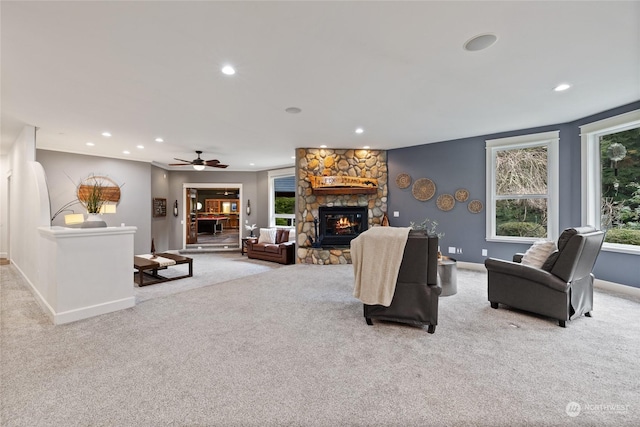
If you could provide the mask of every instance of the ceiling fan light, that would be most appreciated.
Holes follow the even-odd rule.
[[[205,169],[205,166],[203,165],[193,165],[193,168],[197,171],[201,171]]]

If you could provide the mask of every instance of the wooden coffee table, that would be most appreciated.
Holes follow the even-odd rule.
[[[138,256],[134,256],[134,267],[137,271],[134,275],[134,280],[137,273],[137,282],[140,287],[189,277],[193,277],[193,262],[192,258],[170,253],[157,253],[155,256],[175,261],[173,265],[188,264],[188,274],[174,277],[166,277],[158,274],[159,270],[167,269],[170,266],[162,266],[160,263],[153,260]],[[144,280],[146,275],[147,280]]]

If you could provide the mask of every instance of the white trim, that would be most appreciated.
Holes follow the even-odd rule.
[[[557,238],[559,233],[559,146],[560,132],[556,130],[547,132],[496,139],[486,140],[486,215],[485,219],[486,235],[486,241],[495,242],[528,243],[538,240],[537,238],[502,236],[496,236],[495,204],[498,199],[494,192],[495,184],[495,153],[499,150],[508,150],[534,147],[543,145],[547,147],[547,196],[536,195],[531,197],[518,195],[508,198],[546,198],[548,212],[547,239],[553,240]]]
[[[595,279],[594,283],[594,287],[601,290],[614,292],[619,293],[637,298],[640,298],[640,288],[635,287],[627,285],[624,285],[613,282],[603,280],[599,279]]]
[[[640,288],[599,279],[596,278],[594,282],[594,288],[601,290],[619,293],[627,296],[631,296],[636,298],[640,298]],[[461,269],[465,269],[480,272],[486,272],[486,267],[481,263],[462,262],[458,260],[457,267]]]
[[[193,188],[197,189],[202,188],[206,189],[233,188],[238,188],[238,198],[241,202],[241,206],[243,206],[243,183],[183,183],[181,197],[185,197],[187,188]],[[186,230],[187,218],[188,213],[184,207],[182,210],[182,222],[181,226],[182,230],[182,249],[186,250],[186,240],[187,234]],[[239,223],[238,244],[240,248],[242,244],[241,238],[243,234],[242,231],[242,227],[244,223],[245,210],[246,206],[239,210],[239,217],[238,219]]]
[[[582,207],[581,216],[582,224],[589,224],[601,229],[600,217],[601,195],[600,152],[599,138],[602,136],[640,127],[640,109],[629,112],[580,126],[581,144],[581,176],[582,180],[581,191],[581,203]],[[629,245],[610,243],[605,242],[602,247],[604,251],[631,254],[640,254],[640,247]]]
[[[281,169],[268,171],[268,227],[274,227],[276,226],[275,222],[276,218],[275,213],[274,180],[276,178],[290,176],[296,176],[296,171],[295,167]],[[280,218],[291,218],[295,219],[295,211],[294,214],[286,214],[286,216],[277,216]]]
[[[55,325],[58,325],[72,322],[88,318],[95,316],[109,313],[124,309],[130,308],[135,306],[135,296],[122,299],[103,303],[95,305],[53,314],[52,320]]]

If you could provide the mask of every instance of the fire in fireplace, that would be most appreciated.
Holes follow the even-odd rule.
[[[319,209],[319,235],[322,237],[320,242],[323,246],[340,245],[349,245],[351,240],[361,233],[367,230],[368,226],[368,207],[335,207],[321,206]]]

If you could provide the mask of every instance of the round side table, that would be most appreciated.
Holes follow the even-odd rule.
[[[457,292],[457,263],[455,259],[444,256],[443,255],[438,261],[438,281],[442,288],[441,296],[446,296],[455,295]]]

